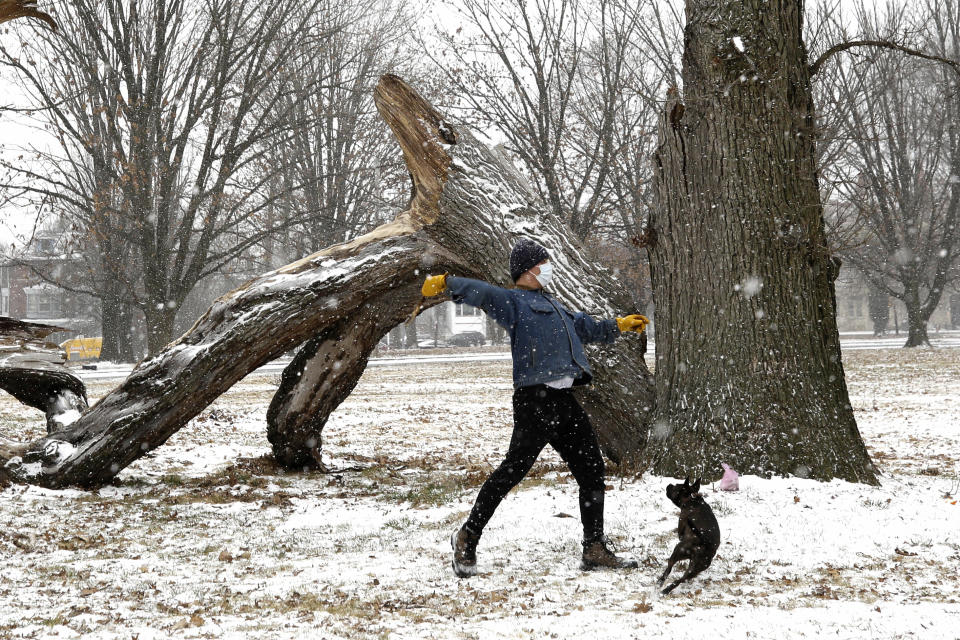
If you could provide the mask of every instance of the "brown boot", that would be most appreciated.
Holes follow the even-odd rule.
[[[458,577],[463,578],[477,575],[476,560],[476,548],[480,538],[480,534],[474,534],[463,527],[451,535],[451,543],[454,554],[451,564],[454,572]]]
[[[584,571],[596,569],[611,569],[634,568],[638,568],[638,563],[635,559],[617,557],[608,547],[609,543],[607,537],[603,537],[593,541],[584,541],[581,568]]]

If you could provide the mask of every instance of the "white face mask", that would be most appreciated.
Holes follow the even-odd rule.
[[[548,287],[552,280],[553,274],[553,266],[550,262],[539,265],[540,274],[534,276],[543,288]]]

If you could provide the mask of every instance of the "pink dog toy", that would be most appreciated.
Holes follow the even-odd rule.
[[[739,491],[739,478],[738,473],[725,463],[722,463],[724,473],[719,484],[720,491]]]

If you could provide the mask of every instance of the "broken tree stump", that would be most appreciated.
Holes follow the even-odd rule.
[[[411,208],[421,226],[416,235],[424,239],[423,254],[414,272],[402,275],[408,289],[402,297],[409,303],[397,309],[393,291],[386,300],[370,299],[370,319],[365,323],[349,324],[311,342],[289,366],[268,415],[269,433],[275,456],[288,467],[311,466],[317,457],[309,452],[319,445],[322,429],[330,414],[357,382],[370,352],[384,334],[401,321],[419,296],[419,286],[429,272],[475,277],[503,286],[512,286],[508,270],[508,255],[519,236],[532,237],[547,248],[556,267],[555,294],[570,308],[605,317],[632,312],[630,296],[608,272],[588,258],[570,230],[540,202],[508,159],[480,142],[467,130],[450,123],[399,78],[385,75],[374,93],[378,110],[396,134],[414,183],[415,202]],[[591,418],[605,454],[615,462],[635,461],[645,441],[648,416],[652,410],[652,379],[643,358],[647,336],[627,335],[611,346],[587,345],[595,380],[591,388],[578,392],[578,397]],[[369,329],[379,318],[383,320],[376,332]],[[459,265],[446,258],[455,254]]]

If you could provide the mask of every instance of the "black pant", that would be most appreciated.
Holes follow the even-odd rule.
[[[512,488],[518,484],[530,470],[543,448],[548,443],[557,451],[572,473],[579,486],[579,501],[585,541],[597,540],[603,535],[604,465],[599,446],[588,417],[569,389],[558,390],[541,385],[516,389],[513,399],[515,425],[506,458],[484,483],[466,524],[467,530],[480,534],[502,500]]]

